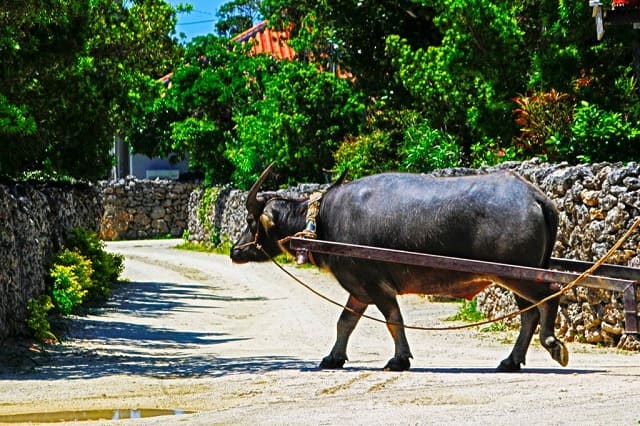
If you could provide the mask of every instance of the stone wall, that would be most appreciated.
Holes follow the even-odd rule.
[[[640,167],[637,163],[621,164],[603,164],[572,166],[565,164],[547,164],[534,160],[522,163],[507,163],[494,167],[475,170],[462,168],[441,170],[433,174],[441,176],[463,175],[477,173],[487,173],[500,169],[511,169],[539,187],[548,194],[558,208],[560,219],[558,236],[553,256],[590,261],[596,261],[606,253],[640,214]],[[637,344],[626,340],[624,333],[624,313],[621,296],[608,291],[578,287],[563,296],[557,322],[559,336],[569,341],[576,340],[637,349]],[[245,226],[245,214],[244,205],[246,193],[235,190],[224,190],[214,208],[209,211],[206,221],[215,225],[208,229],[214,229],[217,240],[236,241]],[[478,308],[489,317],[494,318],[517,310],[512,294],[497,287],[492,287],[478,295]],[[204,217],[195,213],[203,192],[194,191],[191,195],[189,211],[189,239],[195,242],[210,241],[210,234],[203,222]],[[630,238],[608,262],[640,268],[640,231]],[[318,185],[307,185],[295,188],[294,194],[311,193]],[[515,324],[520,320],[517,316],[511,323]]]
[[[640,167],[637,163],[621,164],[604,164],[569,166],[562,164],[553,166],[528,162],[511,166],[514,170],[538,186],[550,196],[558,209],[560,218],[559,231],[553,256],[594,262],[603,257],[640,215]],[[621,295],[604,290],[576,287],[563,296],[556,324],[558,336],[568,341],[584,341],[597,344],[612,345],[628,349],[638,349],[638,343],[624,336],[624,311]],[[478,296],[478,307],[490,317],[497,317],[516,309],[515,301],[509,292],[494,286]],[[607,262],[640,268],[640,232],[635,232]]]
[[[153,180],[139,180],[133,177],[114,181],[106,181],[99,183],[104,199],[104,212],[100,229],[100,237],[105,240],[139,239],[163,237],[167,236],[176,237],[182,237],[183,233],[187,228],[187,223],[190,193],[200,186],[199,182],[187,182],[157,179]]]
[[[70,185],[44,186],[24,184],[0,185],[0,339],[17,334],[24,328],[28,299],[45,293],[44,281],[52,254],[59,250],[70,230],[77,227],[97,231],[102,211],[99,189],[89,185]]]
[[[21,328],[24,322],[27,300],[44,292],[44,278],[51,255],[60,248],[68,231],[78,226],[99,231],[103,240],[134,239],[168,236],[181,237],[185,229],[190,240],[196,242],[214,242],[235,241],[245,227],[245,192],[226,188],[217,189],[215,199],[207,201],[208,209],[202,207],[205,192],[198,182],[124,179],[93,185],[34,186],[26,185],[0,186],[0,338],[13,334]],[[450,169],[439,171],[438,175],[454,175],[491,172],[496,169],[512,169],[541,188],[552,198],[560,213],[560,228],[553,256],[592,261],[598,260],[618,239],[640,214],[640,167],[637,163],[570,166],[563,164],[549,165],[534,160],[523,163],[510,163],[480,170]],[[620,296],[607,291],[582,288],[576,288],[563,297],[557,323],[561,337],[567,340],[577,340],[625,347],[622,300]],[[495,287],[478,295],[479,308],[491,318],[511,311],[516,308],[511,294]],[[635,233],[608,262],[640,268],[640,233]],[[285,196],[302,196],[318,189],[321,185],[301,185],[279,193]]]

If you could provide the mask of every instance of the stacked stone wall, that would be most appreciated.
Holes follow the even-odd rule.
[[[104,212],[100,228],[100,237],[105,240],[139,239],[165,237],[182,237],[183,233],[187,228],[187,224],[190,194],[201,184],[197,181],[187,182],[157,179],[153,180],[145,179],[141,180],[131,177],[114,181],[105,181],[100,183],[104,201]]]
[[[488,173],[501,169],[510,169],[542,189],[554,202],[559,212],[559,228],[553,256],[593,262],[599,260],[640,215],[640,167],[637,163],[621,164],[601,164],[570,166],[566,164],[548,164],[534,160],[521,163],[505,163],[499,166],[479,169],[456,168],[437,171],[433,175],[448,176]],[[559,335],[568,341],[583,341],[638,350],[636,343],[624,336],[624,312],[621,295],[609,291],[578,287],[562,297],[557,323]],[[235,190],[226,190],[214,209],[209,210],[205,220],[215,225],[216,238],[228,241],[236,241],[245,227],[245,208],[246,193]],[[516,310],[515,300],[509,292],[493,286],[478,295],[478,308],[491,319]],[[189,236],[191,241],[198,242],[210,241],[210,237],[197,212],[202,193],[195,191],[191,195],[189,211]],[[608,262],[627,266],[640,267],[640,231],[629,239]],[[317,189],[319,185],[303,185],[288,193],[303,196]],[[515,325],[520,320],[517,316],[511,323]]]
[[[68,232],[76,226],[99,231],[102,238],[108,240],[183,236],[184,230],[192,242],[220,242],[237,240],[246,225],[244,206],[247,192],[219,187],[214,201],[203,206],[205,192],[199,182],[123,179],[118,181],[102,182],[98,185],[0,185],[0,338],[17,333],[25,323],[27,299],[44,293],[44,281],[51,256],[61,247]],[[477,170],[465,169],[446,169],[435,173],[442,176],[491,172],[497,169],[511,169],[546,192],[558,208],[560,221],[554,256],[595,262],[613,245],[640,214],[640,167],[637,163],[584,165],[546,164],[534,160],[522,163],[507,163],[496,167]],[[575,340],[631,348],[624,335],[624,314],[621,295],[602,290],[577,288],[563,296],[557,322],[559,335],[567,340]],[[478,308],[491,318],[515,310],[515,304],[511,294],[495,286],[478,295]],[[608,262],[640,268],[640,233],[635,233]],[[283,196],[304,196],[324,186],[309,184],[278,192]]]
[[[535,161],[509,165],[515,171],[542,189],[554,202],[559,212],[559,230],[553,256],[595,262],[604,256],[640,215],[640,165],[636,163],[622,164],[602,164],[569,166],[565,164],[553,165],[539,164]],[[624,335],[624,309],[621,294],[609,291],[578,286],[565,294],[560,300],[560,310],[556,321],[558,336],[568,341],[580,341],[635,350],[640,349],[637,341]],[[479,309],[492,318],[516,310],[515,301],[510,293],[497,287],[493,287],[477,296]],[[606,262],[640,269],[640,232],[636,232]]]
[[[62,246],[71,229],[78,227],[97,232],[102,211],[99,188],[89,185],[51,185],[47,186],[24,184],[0,185],[0,339],[18,334],[24,329],[28,299],[45,293],[45,279],[52,257]]]

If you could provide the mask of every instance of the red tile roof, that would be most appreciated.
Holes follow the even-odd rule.
[[[293,59],[296,55],[295,51],[287,44],[290,36],[290,31],[276,31],[269,28],[266,20],[235,36],[232,40],[241,43],[251,43],[251,54],[270,54],[276,59]]]

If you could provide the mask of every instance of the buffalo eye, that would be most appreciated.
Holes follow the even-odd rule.
[[[257,222],[255,218],[252,214],[248,214],[246,218],[247,223],[250,230],[254,233],[257,231]]]

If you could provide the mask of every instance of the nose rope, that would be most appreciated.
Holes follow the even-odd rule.
[[[257,249],[263,251],[262,246],[258,243],[259,235],[259,231],[257,231],[254,236],[254,240],[247,243],[242,244],[235,247],[237,249],[242,249],[250,246],[255,245]]]

